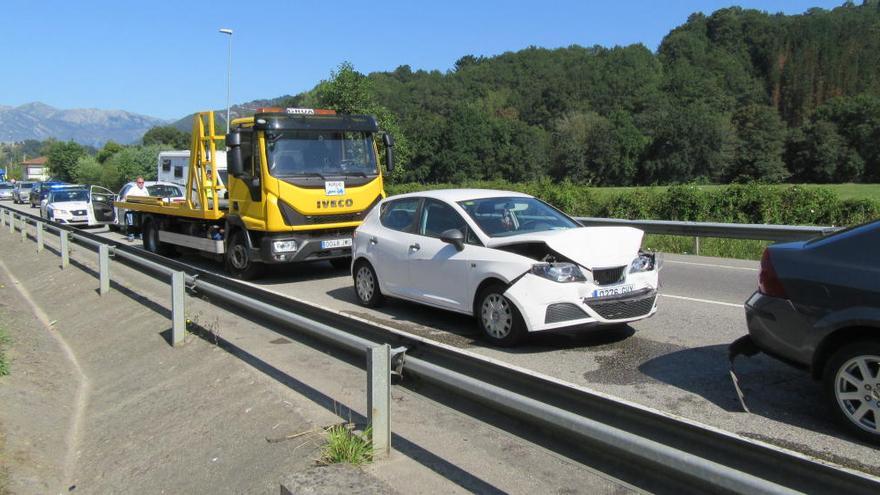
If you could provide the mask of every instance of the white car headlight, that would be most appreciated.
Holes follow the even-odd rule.
[[[69,211],[61,209],[52,209],[52,214],[55,216],[62,217],[67,216],[71,213]]]
[[[656,253],[646,252],[640,252],[638,256],[632,262],[630,266],[630,273],[633,273],[649,271],[659,268],[659,261]]]
[[[578,266],[572,263],[564,262],[559,263],[542,263],[533,265],[530,272],[535,275],[560,283],[575,282],[583,282],[587,280]]]
[[[272,246],[272,250],[276,253],[295,252],[298,248],[297,242],[292,240],[287,241],[273,241]]]

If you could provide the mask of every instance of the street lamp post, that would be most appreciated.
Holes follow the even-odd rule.
[[[231,75],[232,35],[234,30],[226,28],[221,28],[218,32],[228,35],[228,51],[227,74],[227,90],[226,101],[227,105],[226,122],[226,130],[228,135],[230,128],[230,97]]]

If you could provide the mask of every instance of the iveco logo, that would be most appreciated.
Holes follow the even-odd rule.
[[[316,208],[321,209],[344,208],[353,206],[353,199],[347,199],[343,200],[341,199],[339,200],[318,200],[316,203]]]

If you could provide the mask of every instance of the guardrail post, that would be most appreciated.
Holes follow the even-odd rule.
[[[695,255],[699,255],[700,253],[700,237],[698,236],[694,236],[694,238],[693,251]]]
[[[99,295],[104,296],[109,290],[110,283],[109,262],[109,247],[105,244],[99,244],[99,276],[100,280],[99,291]]]
[[[43,251],[44,245],[44,240],[43,236],[44,232],[44,226],[43,222],[36,222],[35,226],[36,228],[36,249],[38,253]]]
[[[391,349],[388,344],[373,347],[368,350],[368,420],[372,433],[373,456],[378,459],[390,455],[390,393],[391,371]]]
[[[69,241],[68,232],[65,230],[60,230],[59,233],[60,240],[61,262],[61,268],[64,269],[69,266]]]
[[[8,222],[10,234],[14,234],[14,228],[15,230],[14,221],[14,215],[10,210],[9,215]]]
[[[27,232],[26,228],[27,226],[27,222],[26,217],[22,216],[20,218],[21,222],[20,226],[21,230],[21,242],[25,241],[27,236]]]
[[[184,343],[185,331],[185,273],[181,271],[176,271],[172,273],[171,281],[172,297],[172,345],[176,347]]]
[[[5,226],[6,224],[7,212],[10,210],[8,210],[3,209],[0,213],[0,226]]]

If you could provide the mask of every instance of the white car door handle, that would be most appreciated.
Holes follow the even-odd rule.
[[[420,249],[420,245],[418,243],[414,243],[409,246],[409,249],[412,251],[417,251]]]
[[[369,241],[370,243],[370,244],[374,245],[378,244],[378,241],[376,237],[370,237]]]

